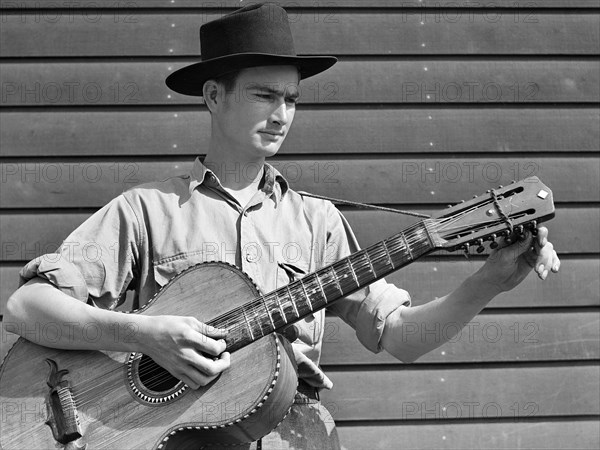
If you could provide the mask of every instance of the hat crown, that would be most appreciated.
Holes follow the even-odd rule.
[[[286,11],[282,8],[274,4],[260,4],[248,6],[203,25],[200,27],[201,57],[203,61],[235,54],[252,53],[260,53],[285,56],[296,56],[293,39]]]

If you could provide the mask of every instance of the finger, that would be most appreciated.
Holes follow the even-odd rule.
[[[196,330],[202,334],[214,338],[225,338],[228,333],[227,329],[216,328],[207,324],[203,323],[199,321],[196,321]]]
[[[552,272],[556,273],[558,272],[560,268],[561,262],[558,256],[555,251],[554,255],[552,269],[551,267]]]
[[[543,281],[547,276],[550,270],[553,270],[556,263],[557,258],[556,253],[553,248],[553,244],[549,242],[538,252],[538,257],[536,261],[536,265],[535,269],[537,274]]]
[[[209,378],[208,382],[212,381],[218,375],[225,370],[229,368],[230,364],[230,355],[228,352],[224,352],[219,358],[213,359],[202,357],[195,364],[191,365],[195,370],[199,372],[205,377],[205,381]],[[194,377],[194,379],[200,381],[199,377]]]
[[[538,226],[537,229],[536,245],[540,248],[544,247],[547,244],[548,240],[548,233],[549,233],[547,228],[543,226]]]
[[[214,356],[218,356],[226,350],[226,341],[222,339],[216,340],[207,336],[198,333],[197,337],[191,343],[194,348],[198,351],[210,355]]]

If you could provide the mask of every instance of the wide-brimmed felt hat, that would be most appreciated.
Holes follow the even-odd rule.
[[[298,67],[301,80],[315,75],[329,68],[337,62],[337,58],[330,56],[298,56],[297,57],[286,11],[277,5],[268,3],[250,5],[201,26],[200,31],[201,61],[178,70],[167,77],[166,83],[169,88],[178,93],[194,96],[201,96],[204,83],[208,80],[244,68],[269,65],[292,65]]]

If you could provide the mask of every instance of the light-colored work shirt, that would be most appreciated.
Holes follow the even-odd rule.
[[[37,276],[45,278],[63,292],[101,308],[114,309],[123,302],[127,290],[135,290],[134,309],[143,306],[176,274],[193,265],[208,261],[224,261],[240,268],[251,277],[262,293],[270,292],[359,250],[356,240],[347,222],[331,202],[302,196],[291,189],[282,175],[269,164],[265,164],[259,190],[247,205],[243,206],[223,188],[215,174],[196,159],[191,173],[135,187],[123,193],[93,215],[66,239],[57,253],[44,255],[28,263],[21,271],[22,282]],[[360,341],[373,352],[381,351],[380,340],[384,330],[386,317],[398,308],[410,306],[410,298],[407,292],[381,280],[330,305],[328,309],[354,328]],[[319,367],[326,312],[322,310],[294,324],[292,347],[298,364],[299,377],[317,388],[332,388],[332,383]]]

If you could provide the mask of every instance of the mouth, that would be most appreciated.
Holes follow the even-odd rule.
[[[270,136],[275,137],[283,137],[284,135],[284,133],[282,132],[274,131],[262,130],[264,131],[259,131],[259,133]]]

